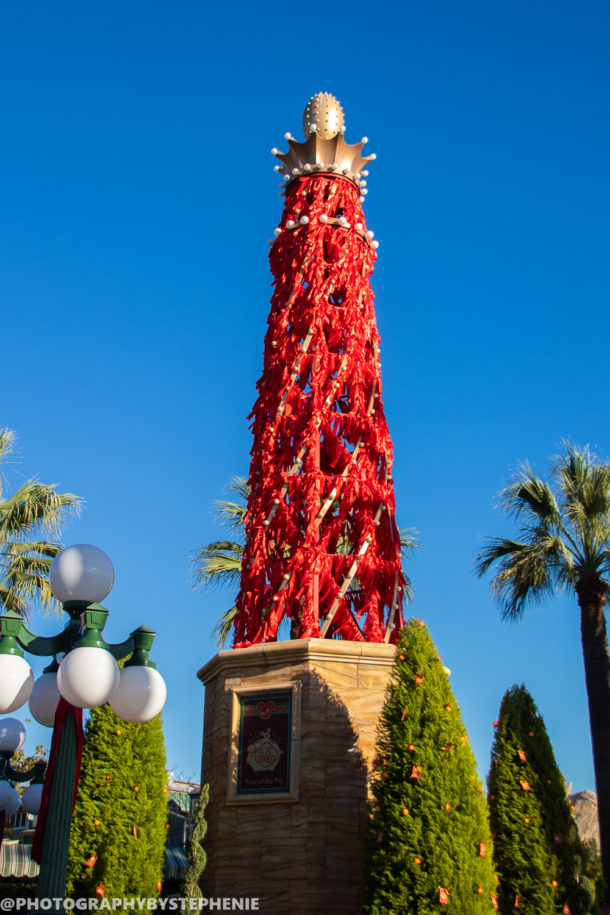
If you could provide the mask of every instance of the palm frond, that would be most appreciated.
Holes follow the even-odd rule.
[[[525,463],[520,465],[511,482],[499,495],[499,502],[507,514],[518,517],[525,513],[533,515],[542,522],[549,524],[556,524],[560,518],[559,509],[553,491],[546,481],[536,475],[532,467]]]
[[[231,541],[219,541],[199,548],[191,553],[191,561],[193,569],[193,587],[216,587],[220,588],[239,585],[244,546],[239,543]]]
[[[479,578],[494,566],[496,572],[491,585],[493,593],[502,605],[504,618],[514,619],[520,617],[528,601],[539,601],[555,589],[567,588],[576,592],[580,583],[587,582],[602,592],[610,593],[610,464],[598,460],[588,449],[564,443],[566,454],[554,458],[550,479],[554,487],[537,477],[528,465],[523,465],[511,485],[500,494],[500,500],[507,513],[519,518],[521,541],[496,538],[489,539],[476,559],[475,570]]]
[[[403,594],[405,601],[409,604],[413,603],[415,595],[412,581],[409,575],[402,569],[403,581]]]
[[[10,551],[11,555],[20,556],[31,556],[45,557],[49,559],[49,564],[64,548],[63,544],[55,541],[13,541],[9,544],[3,544],[0,548],[0,553],[10,547]]]
[[[573,526],[582,535],[588,529],[593,537],[598,527],[607,528],[610,521],[610,465],[598,462],[588,449],[581,449],[569,444],[566,447],[566,456],[556,460],[555,473],[559,483],[562,509]]]
[[[413,528],[404,528],[399,530],[401,556],[404,558],[411,558],[416,551],[420,548],[421,544],[417,531]]]
[[[250,492],[250,487],[246,479],[240,476],[234,476],[226,488],[235,494],[237,501],[225,500],[218,500],[214,503],[216,508],[215,515],[223,524],[227,528],[237,533],[242,533],[244,528],[247,505]]]
[[[0,544],[0,574],[9,594],[24,608],[19,611],[28,616],[27,608],[34,604],[38,604],[39,608],[46,612],[61,612],[62,608],[61,604],[53,595],[47,580],[52,561],[62,548],[62,544],[43,541],[35,543],[28,542],[24,543],[15,542]]]
[[[10,455],[14,451],[15,435],[13,431],[5,427],[0,429],[0,466]],[[3,489],[3,474],[0,473],[0,498],[1,500]]]
[[[217,646],[221,648],[225,647],[226,643],[232,632],[237,611],[235,605],[222,613],[214,627],[212,633],[216,641]]]
[[[49,569],[52,561],[63,547],[57,542],[41,539],[37,540],[27,539],[44,534],[56,535],[69,514],[78,514],[82,505],[82,499],[70,493],[57,493],[55,485],[42,484],[36,479],[29,479],[18,490],[6,498],[2,497],[3,490],[0,484],[0,605],[7,609],[13,609],[26,616],[31,605],[36,603],[42,610],[61,610],[61,605],[53,596],[47,581]],[[15,434],[7,428],[0,428],[0,465],[14,451]]]
[[[14,450],[15,440],[15,433],[7,427],[0,428],[0,462],[4,461]]]
[[[421,544],[416,530],[411,528],[399,529],[401,556],[404,564],[405,560],[412,557],[414,553],[418,550]],[[414,590],[412,581],[410,577],[405,571],[403,566],[402,572],[404,581],[403,588],[403,595],[407,603],[412,603],[414,599]]]
[[[37,529],[41,529],[55,535],[68,514],[79,512],[82,505],[82,499],[70,493],[58,493],[55,487],[39,483],[35,480],[29,480],[14,493],[0,503],[0,543],[10,539],[22,539]]]
[[[521,618],[527,603],[536,603],[553,593],[554,589],[563,579],[559,555],[563,555],[563,545],[558,537],[548,537],[543,542],[525,543],[504,538],[489,538],[486,545],[478,555],[475,565],[475,571],[479,578],[487,572],[490,567],[496,564],[497,570],[491,584],[492,593],[502,606],[502,615],[504,619],[515,620]]]
[[[28,614],[28,605],[16,593],[6,586],[2,580],[0,580],[0,607],[4,610],[12,610],[17,612],[26,618]]]
[[[238,503],[225,500],[217,500],[215,503],[216,510],[215,515],[222,522],[224,526],[236,533],[243,532],[245,522],[246,506]]]

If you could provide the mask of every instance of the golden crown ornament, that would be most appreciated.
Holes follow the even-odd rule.
[[[311,97],[306,106],[303,117],[304,142],[296,141],[289,132],[284,135],[290,148],[286,154],[274,148],[271,152],[282,162],[281,166],[275,166],[275,170],[283,176],[287,186],[298,177],[315,173],[328,173],[340,175],[350,180],[360,189],[367,183],[363,180],[369,174],[365,170],[369,163],[377,157],[373,154],[362,157],[362,150],[367,141],[366,137],[356,144],[347,144],[344,138],[345,122],[343,110],[338,100],[332,94],[320,92]]]

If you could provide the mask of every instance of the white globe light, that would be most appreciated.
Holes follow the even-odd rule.
[[[0,655],[0,714],[6,714],[19,708],[28,700],[34,686],[34,677],[29,664],[24,658],[17,655]]]
[[[54,596],[63,603],[74,600],[90,603],[102,601],[109,594],[114,582],[114,571],[111,561],[101,549],[87,544],[80,544],[66,548],[54,559],[49,572],[49,583]]]
[[[37,815],[40,809],[43,786],[42,784],[34,784],[27,787],[22,795],[21,802],[24,810],[30,814]]]
[[[29,701],[29,707],[32,715],[37,722],[47,727],[54,727],[55,714],[60,697],[60,693],[57,684],[57,673],[45,673],[35,681]]]
[[[25,728],[23,724],[19,719],[13,718],[0,719],[0,752],[7,753],[11,755],[21,748],[25,740],[26,734]]]
[[[167,692],[163,677],[154,668],[141,666],[130,666],[123,669],[120,674],[119,686],[110,701],[110,706],[116,714],[127,722],[136,723],[143,723],[150,720],[160,713],[165,703]]]
[[[4,812],[4,814],[7,819],[13,815],[19,808],[21,801],[19,794],[12,786],[9,782],[2,780],[0,783],[0,812]]]
[[[64,699],[75,707],[84,708],[94,708],[105,704],[115,692],[119,682],[119,668],[113,656],[105,648],[88,647],[78,647],[69,652],[60,663],[57,675],[57,686]]]

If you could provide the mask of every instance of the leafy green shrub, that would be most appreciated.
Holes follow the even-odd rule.
[[[472,915],[493,911],[495,884],[492,862],[492,851],[485,799],[458,706],[430,635],[421,621],[411,619],[400,635],[394,671],[381,717],[375,775],[372,784],[373,799],[367,845],[364,885],[364,911],[369,915],[424,915],[446,911]]]
[[[164,740],[160,715],[145,724],[130,724],[116,716],[108,704],[92,711],[86,730],[78,795],[73,815],[66,892],[71,897],[92,897],[103,894],[107,897],[158,897],[163,877],[167,811],[167,799]]]

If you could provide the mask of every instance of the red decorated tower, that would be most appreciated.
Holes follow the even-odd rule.
[[[246,539],[234,638],[237,647],[276,640],[281,620],[290,619],[293,635],[302,638],[337,638],[392,643],[403,624],[401,553],[392,479],[392,445],[383,410],[378,337],[370,282],[378,245],[367,230],[361,205],[370,157],[361,156],[366,139],[351,146],[344,141],[343,109],[332,96],[322,92],[311,99],[304,114],[304,143],[287,136],[290,151],[284,154],[275,150],[286,183],[284,212],[269,256],[275,284],[265,341],[263,373],[257,385],[259,395],[252,412],[254,438],[249,478],[250,492],[246,520]]]

